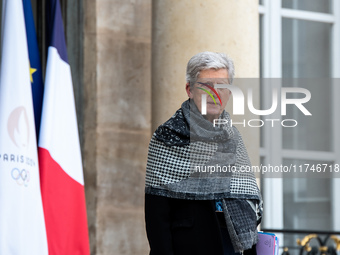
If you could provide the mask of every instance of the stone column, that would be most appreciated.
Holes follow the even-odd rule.
[[[179,1],[167,0],[155,1],[153,3],[152,44],[152,130],[165,121],[176,111],[187,97],[185,90],[185,71],[188,60],[194,55],[203,51],[226,52],[234,61],[236,72],[236,78],[253,78],[259,76],[259,26],[258,1],[250,0],[216,0],[212,1],[198,0],[183,0]],[[253,164],[258,164],[259,160],[258,152],[259,144],[259,130],[252,130],[240,128]],[[247,114],[241,118],[249,119],[251,117]],[[253,89],[259,90],[258,83]]]
[[[92,86],[92,94],[87,95],[89,99],[94,99],[90,104],[95,109],[92,116],[95,120],[95,132],[90,135],[88,147],[95,154],[94,162],[96,168],[87,170],[96,173],[91,175],[95,180],[96,197],[89,197],[96,200],[95,214],[95,250],[92,248],[92,254],[102,255],[107,254],[117,254],[124,255],[148,253],[148,244],[145,233],[144,214],[144,190],[147,150],[151,132],[151,1],[147,0],[139,1],[131,1],[119,0],[115,1],[103,0],[96,0],[95,11],[95,48],[90,47],[85,50],[86,54],[91,55],[88,51],[94,51],[96,65],[87,64],[92,67],[96,74],[95,81],[89,79],[88,87]],[[88,108],[88,115],[93,112]],[[88,0],[89,8],[92,4]]]
[[[79,127],[83,126],[82,138],[83,144],[82,150],[84,174],[86,203],[89,233],[91,255],[96,254],[97,244],[96,240],[97,224],[97,178],[99,169],[97,167],[97,83],[97,73],[96,69],[97,65],[97,39],[96,16],[96,1],[92,0],[86,0],[84,3],[84,14],[83,19],[84,25],[83,36],[84,40],[83,45],[83,69],[84,67],[83,79],[84,83],[82,87],[84,99],[83,106],[81,109],[83,118],[83,122],[79,122]]]

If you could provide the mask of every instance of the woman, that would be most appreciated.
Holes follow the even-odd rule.
[[[224,109],[229,99],[231,92],[222,86],[216,86],[216,84],[231,84],[234,76],[234,68],[232,60],[222,53],[202,52],[192,57],[188,62],[186,77],[186,91],[189,98],[173,116],[156,130],[150,142],[149,149],[146,176],[145,199],[145,215],[147,236],[150,244],[150,255],[197,255],[256,254],[257,226],[260,221],[262,210],[262,202],[260,193],[253,173],[245,173],[241,171],[242,167],[250,166],[250,161],[239,131],[233,126],[225,125],[215,126],[215,120],[227,120],[223,123],[230,123],[230,116]]]

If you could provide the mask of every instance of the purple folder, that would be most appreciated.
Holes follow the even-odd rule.
[[[274,235],[276,234],[262,232],[258,232],[259,241],[258,242],[256,246],[257,254],[260,255],[274,255],[278,253],[278,238]]]

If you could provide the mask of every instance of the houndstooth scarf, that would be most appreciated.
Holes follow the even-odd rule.
[[[257,241],[257,224],[262,212],[262,199],[253,173],[239,170],[250,166],[250,161],[240,134],[236,127],[228,125],[221,125],[214,127],[212,123],[205,119],[203,117],[192,100],[186,100],[175,114],[155,131],[150,142],[147,163],[145,193],[180,199],[205,200],[222,200],[223,210],[229,233],[236,252],[241,252],[252,247]],[[230,124],[230,116],[224,110],[219,118],[225,120]]]

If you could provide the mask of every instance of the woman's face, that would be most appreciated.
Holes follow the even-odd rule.
[[[199,77],[191,89],[188,83],[186,85],[186,90],[189,98],[193,100],[198,109],[202,112],[202,94],[206,94],[207,98],[206,115],[202,115],[209,121],[213,122],[213,120],[218,118],[226,106],[230,96],[231,92],[227,88],[219,89],[214,89],[214,84],[228,84],[228,73],[226,69],[217,69],[219,70],[211,69],[201,70]],[[214,97],[215,101],[210,96],[206,91],[210,92],[210,94]],[[219,95],[221,101],[220,101],[215,92]]]

